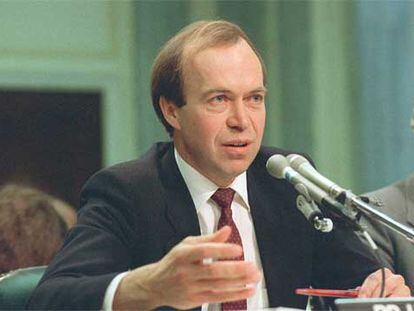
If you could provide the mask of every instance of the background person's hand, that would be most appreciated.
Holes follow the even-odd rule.
[[[169,306],[180,309],[187,309],[197,307],[204,303],[215,303],[246,299],[254,294],[254,288],[246,285],[258,282],[262,276],[254,263],[242,261],[215,261],[221,259],[227,259],[237,257],[242,254],[242,248],[235,244],[225,243],[231,232],[230,227],[224,227],[211,235],[192,237],[188,237],[178,244],[164,257],[158,262],[138,268],[129,272],[123,279],[119,285],[114,298],[113,309],[151,309],[161,306]],[[208,258],[212,258],[214,262],[206,264],[202,261]]]

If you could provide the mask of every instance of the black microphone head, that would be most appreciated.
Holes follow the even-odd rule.
[[[289,163],[287,159],[283,155],[277,154],[272,156],[267,160],[266,167],[269,174],[276,178],[281,179],[285,178],[284,170],[288,167],[289,167]]]
[[[287,158],[289,162],[291,167],[296,170],[300,167],[299,166],[303,164],[304,163],[310,163],[306,158],[300,155],[296,154],[289,154],[287,157]]]

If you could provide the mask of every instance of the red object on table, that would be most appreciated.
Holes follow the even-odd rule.
[[[358,297],[359,290],[355,289],[344,290],[326,289],[301,288],[295,289],[295,293],[301,295],[313,296],[330,297],[352,298],[354,298]]]

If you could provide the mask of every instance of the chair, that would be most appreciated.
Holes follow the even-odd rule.
[[[25,305],[29,298],[32,292],[37,285],[40,279],[44,273],[46,266],[38,266],[32,267],[19,269],[9,272],[1,277],[0,278],[0,310],[21,310],[25,308]]]

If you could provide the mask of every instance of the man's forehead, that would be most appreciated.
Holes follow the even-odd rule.
[[[208,97],[214,94],[227,94],[231,95],[233,94],[233,90],[228,89],[224,88],[208,88],[210,89],[201,90],[201,97],[204,98]],[[257,86],[259,87],[254,87],[250,89],[249,89],[247,93],[252,94],[258,94],[260,93],[266,96],[267,90],[264,86]]]
[[[183,53],[183,60],[189,61],[193,59],[202,52],[208,50],[214,50],[214,49],[218,50],[231,47],[239,44],[242,42],[249,46],[253,53],[254,52],[252,48],[250,46],[243,38],[239,37],[233,41],[215,42],[201,42],[197,41],[191,42],[184,46]]]
[[[189,70],[193,73],[197,72],[197,68],[200,64],[203,65],[205,60],[204,57],[206,56],[210,59],[216,60],[215,59],[214,53],[220,54],[225,56],[229,53],[230,59],[241,57],[243,58],[247,56],[249,57],[253,56],[257,62],[263,72],[262,64],[260,60],[256,53],[251,47],[244,39],[240,38],[236,43],[219,44],[201,49],[201,48],[193,46],[188,46],[188,50],[184,50],[181,66],[184,77]],[[230,48],[243,45],[246,50],[242,53],[239,51],[236,52]],[[248,54],[244,53],[247,49]]]

